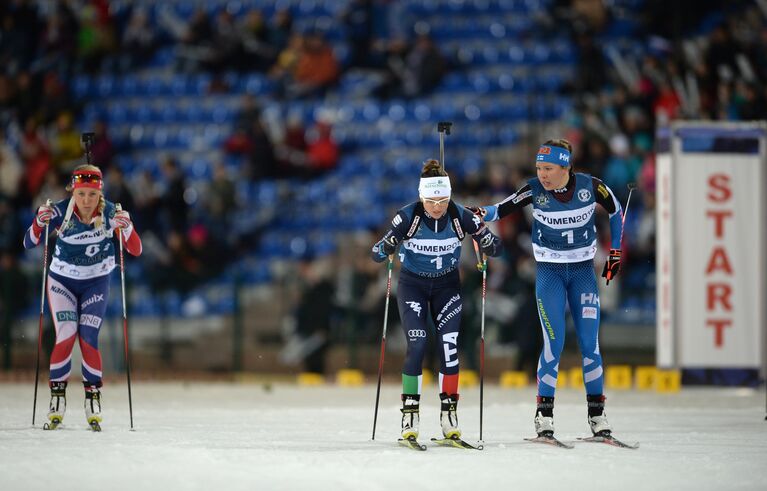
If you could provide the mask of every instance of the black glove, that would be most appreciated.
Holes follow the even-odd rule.
[[[392,236],[382,239],[381,249],[386,256],[392,255],[396,251],[396,247],[399,241],[396,237],[392,235]]]
[[[478,216],[483,219],[487,213],[486,209],[482,207],[468,206],[469,207],[465,207],[474,214]]]
[[[614,279],[617,274],[619,273],[620,269],[621,256],[622,252],[620,249],[610,249],[608,258],[606,262],[601,276],[607,279],[606,284],[610,285],[609,284],[610,280]]]
[[[480,250],[487,256],[496,256],[500,240],[489,231],[485,231],[487,232],[479,239]]]

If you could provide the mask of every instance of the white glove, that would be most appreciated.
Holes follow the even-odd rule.
[[[38,209],[35,219],[36,225],[41,228],[44,228],[50,221],[53,215],[53,210],[51,206],[45,205],[41,205]]]
[[[111,222],[111,224],[114,229],[127,229],[131,228],[132,224],[129,212],[122,210],[116,212]]]

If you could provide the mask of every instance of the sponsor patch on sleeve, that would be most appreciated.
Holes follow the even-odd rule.
[[[609,192],[606,187],[603,183],[600,183],[597,187],[597,192],[604,198],[608,198],[609,194]]]
[[[583,307],[582,312],[582,318],[587,319],[597,319],[597,308],[595,307]]]
[[[533,190],[529,189],[521,193],[515,193],[512,197],[512,202],[513,204],[517,204],[525,199],[530,198],[532,195],[532,191]]]

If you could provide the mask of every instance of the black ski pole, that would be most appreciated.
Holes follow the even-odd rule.
[[[487,263],[487,258],[484,253],[480,255],[479,248],[477,242],[473,240],[473,243],[477,260],[477,267],[482,273],[482,285],[481,308],[481,326],[480,349],[480,417],[479,441],[481,445],[483,442],[483,402],[485,347],[485,313],[486,291]]]
[[[439,157],[441,167],[443,171],[445,170],[444,149],[444,140],[445,135],[451,135],[451,130],[452,122],[446,122],[438,122],[437,128],[439,135],[440,152]]]
[[[123,318],[124,355],[125,357],[127,381],[129,405],[130,425],[132,431],[134,428],[133,424],[132,405],[131,380],[130,373],[130,360],[128,334],[128,326],[126,300],[125,279],[124,252],[122,237],[122,229],[118,229],[119,254],[120,258],[121,287]],[[121,205],[118,203],[116,206],[117,211],[122,211]]]
[[[377,387],[374,414],[374,419],[372,433],[372,440],[374,440],[375,436],[379,403],[382,378],[382,373],[384,361],[386,339],[386,335],[388,319],[389,304],[391,289],[391,283],[393,264],[393,255],[390,255],[387,266],[387,285],[384,317],[379,362]]]
[[[43,267],[42,278],[39,323],[37,349],[35,367],[35,381],[34,390],[33,409],[32,424],[34,427],[36,414],[36,406],[39,378],[39,361],[42,348],[42,337],[45,299],[47,280],[48,241],[49,239],[49,223],[46,223],[44,231]],[[46,200],[46,206],[50,206],[51,200]]]

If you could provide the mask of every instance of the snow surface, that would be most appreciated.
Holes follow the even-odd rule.
[[[70,385],[65,427],[53,432],[42,431],[48,397],[47,387],[40,385],[36,428],[31,427],[32,384],[0,384],[0,490],[102,490],[301,490],[424,490],[459,491],[487,489],[619,490],[650,489],[698,490],[767,489],[767,427],[764,392],[747,389],[687,389],[671,395],[632,391],[608,391],[608,415],[619,439],[642,442],[639,450],[618,449],[604,444],[576,442],[572,451],[522,441],[533,433],[534,389],[503,389],[491,385],[485,389],[484,452],[431,446],[423,453],[398,446],[400,386],[383,386],[376,441],[371,441],[375,385],[347,389],[333,386],[303,388],[292,385],[206,383],[137,383],[133,385],[135,431],[130,431],[126,385],[110,384],[103,389],[104,431],[96,435],[85,424],[82,392]],[[588,433],[583,392],[565,388],[558,392],[555,412],[557,435],[568,443]],[[479,390],[463,390],[458,412],[466,441],[477,442],[479,427]],[[421,442],[439,434],[436,387],[424,387],[421,417]]]

